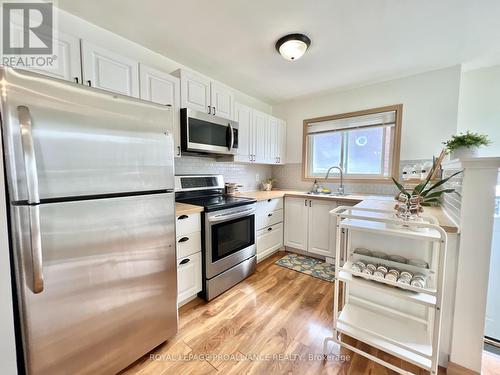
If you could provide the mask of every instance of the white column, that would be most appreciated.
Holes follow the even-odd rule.
[[[458,266],[450,362],[480,374],[482,357],[488,282],[493,226],[493,222],[495,199],[495,189],[500,162],[500,158],[474,158],[451,161],[444,164],[443,169],[463,169],[463,174],[461,198],[459,252]]]

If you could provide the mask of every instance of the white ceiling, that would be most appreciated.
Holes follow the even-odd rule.
[[[463,63],[470,68],[500,62],[500,0],[180,0],[176,1],[154,0],[58,0],[60,7],[95,24],[112,31],[205,74],[272,104],[320,92],[355,86]],[[284,60],[274,49],[274,43],[279,37],[292,32],[303,32],[312,39],[312,46],[301,59],[294,62]]]

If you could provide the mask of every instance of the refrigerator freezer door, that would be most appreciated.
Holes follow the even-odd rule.
[[[0,83],[2,90],[1,107],[11,201],[27,201],[30,180],[37,182],[39,200],[49,199],[173,189],[173,110],[168,106],[163,106],[27,72],[5,68],[0,70]],[[22,124],[31,133],[21,137]],[[28,165],[36,166],[36,175],[32,175]],[[31,163],[25,164],[26,156]],[[26,145],[33,145],[31,151]],[[29,154],[34,153],[34,161]]]
[[[42,254],[41,258],[44,287],[37,295],[32,289],[33,265],[30,241],[29,206],[12,206],[13,244],[25,355],[28,374],[111,374],[117,372],[175,334],[177,330],[177,296],[174,222],[174,195],[169,193],[43,204],[39,205]]]

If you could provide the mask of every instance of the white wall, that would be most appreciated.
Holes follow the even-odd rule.
[[[441,142],[456,132],[460,79],[461,69],[459,65],[449,68],[384,82],[340,92],[336,92],[292,100],[273,107],[273,114],[287,120],[287,163],[300,163],[302,152],[302,128],[304,119],[402,103],[403,109],[402,142],[401,160],[429,159],[434,155],[438,154],[442,148]]]
[[[62,10],[58,9],[56,16],[56,28],[62,31],[73,35],[78,38],[84,39],[122,55],[127,56],[149,66],[165,72],[170,73],[180,68],[190,68],[177,62],[150,50],[136,43],[108,31],[71,14]],[[240,90],[245,88],[231,88],[235,90],[235,101],[239,102],[267,113],[271,113],[272,106],[258,99],[245,94]],[[204,72],[198,72],[200,75]]]
[[[458,123],[458,131],[470,130],[476,132],[487,134],[493,142],[491,146],[480,149],[481,154],[485,156],[500,156],[500,65],[462,73],[460,93]]]

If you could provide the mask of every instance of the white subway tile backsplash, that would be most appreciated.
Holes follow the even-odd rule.
[[[269,165],[264,165],[248,164],[224,161],[217,161],[217,159],[208,157],[184,156],[180,158],[175,159],[175,174],[219,174],[223,175],[226,182],[234,182],[243,185],[240,191],[251,191],[260,190],[262,181],[272,177],[272,167]]]
[[[302,166],[301,162],[296,164],[289,164],[272,167],[272,175],[276,182],[275,186],[279,188],[305,191],[309,191],[312,187],[313,183],[310,181],[302,181]],[[345,185],[345,192],[348,193],[373,194],[380,195],[394,195],[397,193],[397,189],[393,183],[347,183]],[[429,160],[402,160],[400,163],[400,169],[407,165],[421,164]],[[328,183],[327,186],[334,191],[334,190],[338,188],[339,183]],[[318,182],[322,182],[320,178]]]
[[[266,179],[271,178],[276,179],[275,187],[285,189],[305,191],[309,191],[312,186],[312,182],[302,180],[302,167],[300,163],[276,166],[240,163],[224,161],[218,161],[214,158],[190,156],[183,156],[175,160],[175,174],[222,174],[226,182],[235,182],[243,185],[242,191],[252,191],[261,189],[261,182]],[[394,195],[398,192],[396,188],[393,184],[355,183],[345,183],[345,189],[346,193],[354,193],[384,195]],[[406,165],[410,165],[422,163],[422,160],[408,160],[406,161],[401,161],[401,168]],[[338,187],[338,183],[328,183],[327,185],[330,189],[334,190]]]

